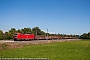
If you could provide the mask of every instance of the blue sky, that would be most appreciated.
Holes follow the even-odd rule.
[[[11,29],[10,28],[22,29],[22,28],[26,27],[30,27],[32,28],[36,26],[41,27],[39,28],[45,31],[46,31],[48,27],[49,32],[53,33],[70,34],[79,34],[86,33],[90,32],[90,0],[0,0],[0,30],[6,31]]]

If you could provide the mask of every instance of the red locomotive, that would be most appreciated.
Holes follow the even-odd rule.
[[[14,37],[14,41],[21,40],[34,40],[35,39],[35,35],[33,34],[26,34],[16,33],[15,35],[14,33],[13,39]]]

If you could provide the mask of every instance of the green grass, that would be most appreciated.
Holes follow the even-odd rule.
[[[50,60],[90,60],[90,40],[80,40],[82,41],[77,41],[63,42],[53,43],[47,44],[43,44],[35,45],[31,44],[27,46],[25,46],[22,48],[15,49],[11,50],[6,50],[0,51],[0,57],[3,58],[50,58]]]

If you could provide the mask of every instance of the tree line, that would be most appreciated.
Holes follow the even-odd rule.
[[[86,33],[85,33],[80,36],[81,39],[90,39],[90,32]]]
[[[39,35],[43,35],[48,36],[46,35],[51,36],[56,36],[69,37],[79,37],[85,39],[90,39],[90,31],[88,34],[84,34],[80,36],[78,35],[73,35],[59,34],[60,33],[56,34],[51,34],[47,32],[42,31],[39,27],[33,27],[35,28],[30,29],[32,28],[25,28],[16,30],[15,28],[11,28],[9,31],[5,32],[4,33],[1,29],[0,32],[0,40],[8,40],[13,39],[13,35],[16,33],[18,33],[27,34],[25,33],[30,34]]]

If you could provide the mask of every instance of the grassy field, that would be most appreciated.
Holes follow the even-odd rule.
[[[53,42],[55,43],[45,44],[40,44],[36,45],[32,44],[25,46],[22,48],[18,48],[10,50],[6,50],[0,51],[0,58],[50,58],[50,60],[90,60],[90,40],[83,40],[79,41],[75,41],[63,42],[55,42],[57,43]]]

